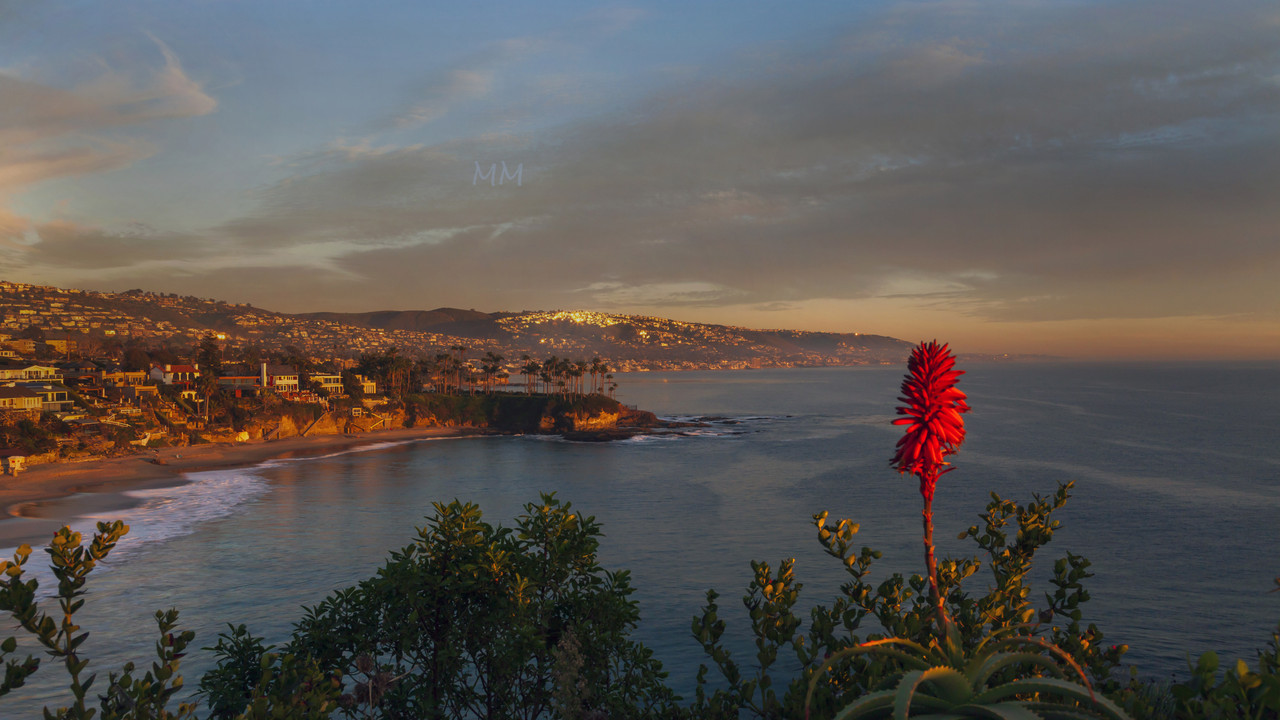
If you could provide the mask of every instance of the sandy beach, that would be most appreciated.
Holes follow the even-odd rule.
[[[93,461],[36,465],[15,476],[0,476],[0,506],[5,507],[5,515],[0,518],[0,547],[12,547],[25,542],[35,546],[46,542],[54,532],[76,516],[132,507],[137,501],[125,494],[128,490],[176,485],[184,482],[186,473],[257,465],[270,459],[321,455],[370,444],[482,433],[474,429],[429,427],[375,432],[359,435],[329,435],[237,444],[213,444],[161,449],[157,452]]]

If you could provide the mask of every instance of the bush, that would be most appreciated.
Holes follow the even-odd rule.
[[[394,554],[375,577],[333,595],[305,613],[288,648],[291,653],[315,659],[320,666],[361,680],[346,698],[347,705],[376,705],[379,717],[479,717],[534,718],[549,716],[557,697],[612,718],[647,717],[676,712],[673,693],[661,683],[665,674],[649,650],[627,638],[640,618],[626,571],[606,572],[596,562],[600,526],[547,494],[537,503],[528,504],[514,529],[484,523],[478,506],[460,503],[436,504],[436,513],[413,544]]]

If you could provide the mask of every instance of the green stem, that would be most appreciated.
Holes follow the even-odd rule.
[[[925,493],[923,515],[925,556],[930,588],[930,600],[934,608],[940,639],[946,639],[948,619],[939,587],[933,533],[932,493]],[[935,476],[931,481],[930,486],[937,482]]]

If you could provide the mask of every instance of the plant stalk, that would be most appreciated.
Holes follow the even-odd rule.
[[[925,557],[930,589],[930,600],[936,616],[940,640],[947,638],[947,628],[948,620],[938,582],[937,567],[933,537],[932,489],[936,482],[936,476],[925,478],[930,491],[923,493],[924,499],[924,508],[922,513],[924,530]]]

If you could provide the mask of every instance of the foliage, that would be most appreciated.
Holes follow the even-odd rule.
[[[1118,694],[1118,699],[1136,720],[1259,720],[1280,718],[1280,628],[1272,632],[1269,645],[1257,653],[1256,669],[1241,659],[1225,669],[1219,680],[1220,661],[1216,652],[1203,653],[1194,663],[1189,662],[1190,677],[1186,681],[1160,685],[1142,683],[1136,680]]]
[[[38,421],[28,417],[19,417],[16,421],[0,425],[0,443],[6,446],[20,448],[31,454],[38,454],[52,451],[58,447],[57,436],[68,431],[67,426],[49,413],[41,413]]]
[[[897,637],[865,643],[827,659],[825,666],[857,654],[884,655],[904,668],[893,687],[863,695],[842,709],[838,716],[847,720],[882,718],[977,718],[1085,720],[1092,718],[1126,719],[1124,712],[1111,701],[1093,694],[1080,667],[1059,649],[1039,638],[1018,633],[1031,628],[1014,626],[995,631],[967,651],[953,625],[948,625],[946,637],[932,639],[928,647]],[[1084,684],[1065,681],[1067,665]],[[822,677],[821,671],[810,680],[810,696]],[[1066,700],[1067,704],[1052,702],[1047,698]]]
[[[650,651],[626,637],[640,619],[626,572],[605,572],[596,561],[599,525],[546,494],[539,503],[528,504],[514,529],[484,523],[478,506],[460,503],[436,504],[436,513],[413,544],[394,554],[375,577],[338,592],[309,610],[298,624],[289,651],[318,660],[321,667],[364,678],[364,699],[371,700],[378,689],[377,717],[483,717],[528,718],[547,717],[556,698],[557,648],[567,632],[575,635],[582,660],[572,681],[587,709],[603,711],[608,717],[636,717],[675,712],[673,695],[660,681],[664,676]]]
[[[264,657],[274,646],[263,646],[262,639],[249,633],[245,625],[229,626],[229,632],[220,633],[215,646],[203,648],[213,652],[217,660],[216,667],[206,672],[199,684],[199,692],[206,700],[211,718],[222,720],[233,718],[245,708],[253,698],[253,689],[261,684],[263,672],[262,662]]]
[[[550,417],[558,430],[569,429],[568,415],[588,415],[606,412],[618,412],[620,408],[618,401],[599,395],[562,397],[553,395],[533,395],[505,393],[466,395],[432,393],[407,396],[404,400],[407,426],[423,418],[432,418],[441,425],[465,425],[519,432],[536,432],[543,428],[541,424],[543,417]]]
[[[707,665],[701,668],[695,709],[710,717],[737,717],[740,711],[764,718],[801,716],[808,685],[829,658],[867,641],[901,638],[926,647],[935,642],[927,579],[919,574],[906,578],[896,573],[878,583],[872,580],[872,566],[882,553],[853,543],[859,526],[846,519],[828,525],[826,512],[814,516],[824,551],[841,562],[849,576],[831,605],[811,608],[807,630],[796,612],[801,586],[794,578],[791,561],[784,561],[775,576],[766,563],[752,563],[755,575],[743,600],[751,616],[759,669],[749,678],[721,640],[727,626],[718,616],[717,593],[708,592],[709,604],[693,624],[693,630],[725,684],[712,689]],[[1023,505],[993,495],[978,524],[960,536],[975,540],[983,554],[959,559],[944,558],[938,561],[939,586],[962,647],[975,648],[993,633],[1038,620],[1054,622],[1047,639],[1107,688],[1119,687],[1110,676],[1127,647],[1104,647],[1102,633],[1094,626],[1082,627],[1082,605],[1090,598],[1081,583],[1089,576],[1087,559],[1071,554],[1057,562],[1044,609],[1033,607],[1028,575],[1036,553],[1051,540],[1060,523],[1051,516],[1069,499],[1070,483],[1060,486],[1056,495]],[[851,698],[875,690],[898,673],[899,667],[883,658],[845,655],[825,668],[830,677],[813,692],[813,708],[816,717],[831,716]],[[769,670],[779,655],[796,657],[801,669],[786,688],[775,688]],[[980,596],[969,593],[960,584],[984,568],[991,585]]]
[[[0,610],[10,613],[19,626],[38,641],[53,658],[60,659],[70,679],[71,704],[51,712],[45,709],[45,718],[88,720],[98,713],[86,704],[86,697],[96,678],[95,674],[84,675],[90,660],[81,656],[79,649],[88,635],[74,620],[74,615],[84,605],[85,584],[89,574],[108,554],[128,529],[122,522],[98,522],[97,531],[88,547],[82,544],[82,535],[65,527],[57,532],[46,550],[51,557],[51,567],[58,582],[56,596],[61,622],[41,611],[35,598],[39,583],[37,579],[23,580],[25,566],[32,551],[25,543],[16,551],[13,561],[0,561]],[[174,633],[178,615],[176,610],[156,614],[161,637],[157,644],[157,661],[145,675],[135,678],[133,664],[127,664],[120,675],[112,674],[101,705],[103,720],[122,720],[126,718],[152,718],[159,720],[192,716],[195,709],[182,703],[175,714],[164,709],[172,695],[182,687],[181,677],[176,674],[184,649],[194,636],[191,632]],[[16,638],[10,637],[0,645],[0,658],[5,659],[5,676],[0,696],[20,686],[40,668],[40,661],[32,656],[21,659],[8,657],[17,647]]]
[[[201,339],[196,349],[196,360],[202,374],[216,378],[223,370],[222,364],[223,354],[215,336],[211,333],[206,333]]]

